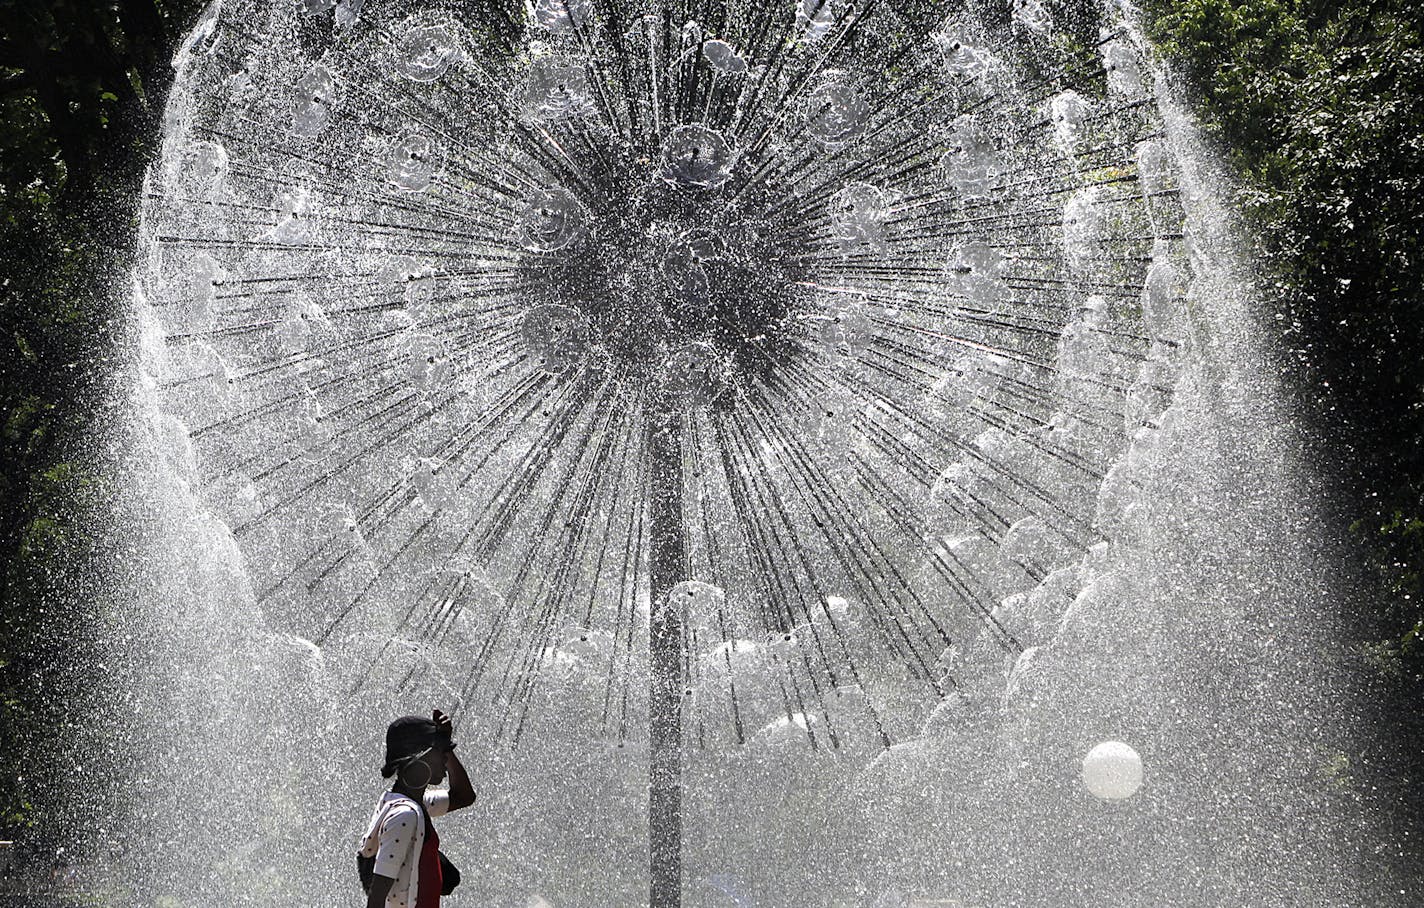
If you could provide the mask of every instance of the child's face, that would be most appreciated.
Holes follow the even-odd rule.
[[[446,774],[446,761],[449,750],[442,742],[434,746],[422,759],[422,760],[430,770],[430,780],[429,785],[434,785],[442,782]]]

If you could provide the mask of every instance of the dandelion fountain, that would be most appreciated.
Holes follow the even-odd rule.
[[[134,316],[141,327],[139,415],[150,437],[155,563],[140,624],[156,658],[132,658],[150,707],[189,715],[181,739],[154,732],[152,780],[193,759],[204,804],[245,803],[241,816],[208,811],[142,872],[179,905],[197,866],[209,904],[350,905],[343,884],[385,720],[433,703],[452,708],[481,783],[484,813],[463,884],[483,904],[651,905],[972,904],[1216,903],[1245,887],[1268,818],[1328,799],[1267,775],[1254,817],[1199,774],[1234,734],[1256,749],[1302,738],[1275,714],[1318,706],[1263,649],[1239,671],[1215,660],[1267,643],[1294,654],[1232,590],[1278,596],[1299,550],[1264,557],[1254,530],[1289,505],[1241,491],[1290,486],[1259,419],[1264,391],[1238,380],[1250,344],[1200,187],[1127,9],[1089,4],[661,3],[536,0],[523,17],[461,4],[216,0],[185,43],[145,204]],[[1278,871],[1305,886],[1322,883],[1304,848]],[[157,794],[134,811],[161,826],[183,811]],[[1324,819],[1298,828],[1310,848],[1327,837]]]

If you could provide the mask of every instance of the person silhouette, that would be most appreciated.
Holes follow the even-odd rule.
[[[472,805],[477,798],[468,775],[454,751],[453,728],[450,718],[437,709],[429,720],[418,716],[404,716],[393,721],[387,729],[385,761],[381,776],[395,779],[392,789],[381,796],[357,852],[358,869],[367,895],[366,908],[436,908],[442,894],[450,894],[460,875],[439,850],[439,838],[431,818]],[[448,776],[448,789],[433,788]]]

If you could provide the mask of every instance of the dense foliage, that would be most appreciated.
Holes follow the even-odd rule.
[[[1218,137],[1242,177],[1247,212],[1259,242],[1286,348],[1292,351],[1295,377],[1327,438],[1333,468],[1348,492],[1341,504],[1367,547],[1385,602],[1380,633],[1403,659],[1393,664],[1417,678],[1424,665],[1424,328],[1424,9],[1412,0],[1193,0],[1147,3],[1154,38],[1176,68],[1185,75],[1206,127]]]
[[[1380,631],[1405,658],[1394,663],[1416,674],[1424,660],[1424,503],[1424,261],[1419,238],[1424,216],[1424,70],[1420,15],[1413,0],[1187,0],[1151,0],[1147,10],[1154,36],[1194,89],[1204,121],[1235,162],[1277,295],[1276,305],[1300,388],[1345,457],[1338,466],[1352,491],[1345,504],[1372,552],[1387,604]],[[153,147],[173,49],[202,0],[0,0],[0,259],[0,583],[0,839],[13,837],[42,818],[26,771],[54,750],[80,692],[66,685],[97,617],[81,591],[101,583],[94,551],[103,541],[86,516],[101,512],[111,491],[90,441],[109,401],[116,343],[125,329],[114,317],[121,270],[131,250],[138,186]]]

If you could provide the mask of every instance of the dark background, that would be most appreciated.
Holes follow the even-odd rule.
[[[1337,497],[1325,504],[1358,541],[1365,607],[1343,603],[1386,739],[1412,758],[1424,752],[1424,404],[1424,50],[1420,8],[1416,1],[1145,0],[1143,18],[1239,181],[1244,214],[1263,263],[1263,323],[1276,326],[1284,370],[1300,416],[1319,440],[1319,468]],[[141,178],[155,150],[174,49],[205,3],[190,0],[0,0],[0,595],[0,835],[40,853],[65,837],[41,771],[92,713],[83,687],[103,631],[108,566],[123,534],[103,519],[118,491],[104,438],[122,424],[113,378],[129,367],[122,276],[131,261]],[[1070,0],[1048,3],[1063,13]]]

